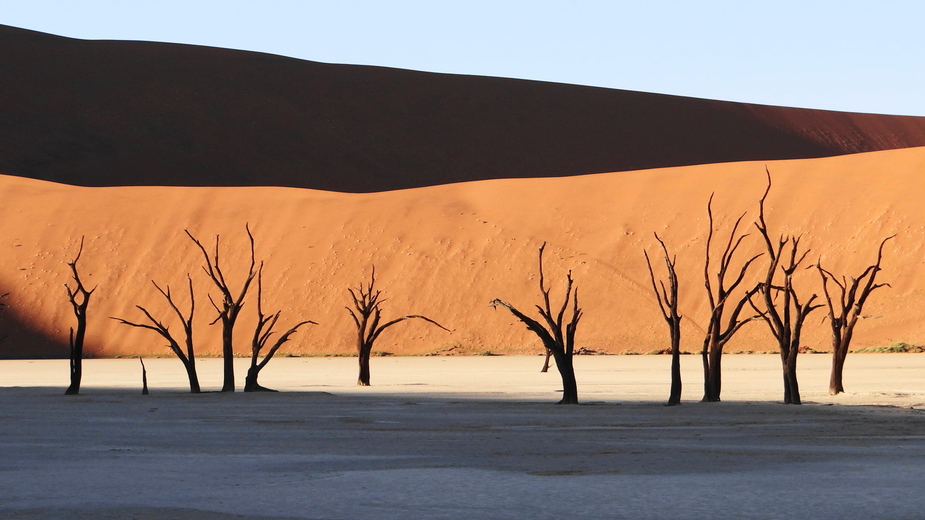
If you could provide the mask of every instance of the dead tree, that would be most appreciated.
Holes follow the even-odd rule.
[[[210,257],[204,246],[186,229],[185,232],[201,251],[205,261],[203,269],[209,277],[222,296],[221,305],[217,304],[210,295],[209,300],[219,315],[209,325],[222,321],[222,338],[223,372],[224,376],[222,392],[231,392],[235,391],[234,372],[233,330],[250,285],[257,273],[256,268],[254,238],[246,224],[246,229],[250,245],[250,265],[246,279],[236,297],[232,292],[219,265],[219,235],[215,239],[214,255]]]
[[[70,268],[75,285],[73,289],[66,283],[65,287],[77,321],[77,329],[71,328],[69,336],[70,354],[70,384],[64,395],[75,395],[79,393],[82,375],[82,368],[83,346],[87,325],[87,310],[91,295],[96,289],[87,290],[80,279],[77,267],[77,263],[81,256],[85,237],[81,237],[79,249],[74,259],[67,264]]]
[[[547,373],[550,365],[550,361],[552,356],[552,352],[546,348],[545,352],[545,356],[544,363],[541,369],[541,373]]]
[[[661,312],[669,328],[671,359],[671,381],[670,394],[667,405],[678,405],[681,401],[682,386],[680,364],[680,346],[681,334],[680,325],[682,317],[678,313],[678,282],[675,269],[676,257],[670,255],[665,244],[655,232],[655,237],[661,246],[667,271],[668,283],[667,288],[664,280],[656,281],[651,262],[646,251],[644,253],[650,276],[650,280]]]
[[[543,253],[546,245],[545,241],[539,249],[539,285],[543,300],[543,306],[536,305],[540,315],[545,322],[545,326],[538,321],[531,318],[510,304],[499,299],[493,299],[489,305],[495,308],[499,305],[506,308],[540,338],[544,346],[553,355],[563,383],[563,396],[559,404],[578,404],[577,385],[573,365],[574,343],[576,330],[583,313],[579,307],[577,287],[573,293],[573,281],[570,270],[567,275],[567,284],[564,300],[557,313],[553,313],[550,301],[550,290],[546,288],[543,270]],[[570,305],[572,309],[571,318],[566,324],[562,321]]]
[[[719,402],[721,397],[721,364],[724,347],[745,324],[753,320],[757,316],[740,317],[746,304],[757,289],[752,289],[739,294],[736,300],[736,292],[744,280],[751,265],[761,254],[755,255],[742,264],[731,283],[727,279],[730,275],[735,255],[742,242],[749,235],[737,232],[745,213],[737,219],[731,231],[720,259],[714,279],[711,275],[712,242],[714,233],[714,221],[712,211],[712,194],[707,205],[709,228],[705,249],[704,278],[710,310],[703,346],[701,353],[704,377],[704,394],[702,402]],[[727,304],[731,310],[727,313]]]
[[[189,313],[185,316],[178,307],[172,296],[169,285],[163,290],[154,280],[152,283],[165,299],[182,324],[185,335],[185,352],[164,323],[154,318],[148,310],[140,305],[135,305],[146,317],[149,324],[132,322],[116,317],[111,318],[123,324],[156,332],[166,340],[170,349],[182,362],[187,373],[191,393],[200,393],[200,386],[197,373],[193,339],[193,319],[195,307],[195,301],[191,278],[188,274],[188,283],[190,299]]]
[[[759,203],[759,218],[755,225],[764,239],[769,259],[765,280],[758,285],[758,292],[761,296],[762,307],[749,300],[752,307],[768,325],[778,344],[782,363],[785,404],[801,404],[799,388],[796,371],[802,330],[806,317],[822,305],[812,305],[818,295],[813,294],[802,303],[793,283],[793,277],[795,272],[809,254],[809,248],[800,253],[800,237],[780,236],[776,246],[771,242],[765,219],[764,204],[771,187],[771,177],[767,169],[768,185]]]
[[[359,361],[359,375],[357,385],[362,386],[370,386],[370,374],[369,363],[372,350],[375,341],[385,329],[402,321],[415,318],[424,320],[449,332],[451,331],[434,320],[421,315],[409,315],[398,318],[381,325],[381,304],[387,300],[381,299],[381,291],[375,289],[375,267],[371,271],[370,282],[364,287],[362,283],[356,290],[348,289],[353,301],[353,309],[346,307],[355,324],[357,332],[356,342]]]
[[[832,331],[833,356],[829,387],[829,395],[836,395],[843,392],[843,369],[855,327],[869,296],[873,290],[890,285],[886,283],[880,284],[874,283],[879,272],[885,243],[896,236],[894,235],[884,239],[879,246],[876,263],[867,267],[858,278],[848,278],[842,277],[841,281],[830,272],[823,268],[820,261],[816,266],[823,283],[823,289],[828,309],[828,317]],[[835,303],[827,286],[830,279],[839,289],[838,299]]]
[[[315,321],[305,320],[300,322],[282,334],[278,336],[264,356],[262,360],[258,362],[261,351],[265,348],[274,332],[273,330],[279,318],[282,310],[269,315],[264,314],[262,304],[262,277],[263,263],[260,264],[257,277],[257,310],[258,322],[252,340],[252,348],[251,363],[247,373],[245,381],[244,392],[266,391],[275,392],[258,384],[258,377],[259,373],[273,357],[282,345],[301,327],[309,323],[318,325]]]
[[[142,372],[142,395],[149,395],[147,380],[146,368],[143,362],[143,359],[139,356],[138,358],[141,364]]]

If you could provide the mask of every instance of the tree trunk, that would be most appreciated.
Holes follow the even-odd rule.
[[[82,376],[82,353],[86,327],[86,316],[79,317],[76,333],[72,339],[71,345],[70,370],[70,386],[65,390],[65,395],[75,395],[79,394]]]
[[[680,404],[682,387],[680,365],[680,329],[672,324],[671,337],[671,382],[670,395],[667,405],[676,405]]]
[[[832,367],[829,386],[829,395],[835,395],[844,392],[843,381],[843,371],[846,359],[847,350],[842,351],[839,344],[833,351],[833,356]]]
[[[70,382],[69,387],[65,390],[65,395],[75,395],[79,394],[82,375],[82,353],[74,353],[73,348],[72,350],[70,364]]]
[[[719,402],[721,393],[721,362],[722,352],[718,346],[711,346],[711,350],[704,354],[705,387],[704,396],[701,402]]]
[[[275,390],[260,386],[258,383],[258,378],[260,367],[258,366],[251,366],[247,373],[245,381],[244,392],[278,392]]]
[[[788,387],[790,396],[789,404],[801,405],[801,399],[797,376],[797,362],[798,348],[793,346],[788,357],[787,364]]]
[[[710,385],[711,378],[710,377],[710,367],[708,353],[709,344],[706,340],[701,352],[703,371],[703,376],[704,394],[701,402],[711,402],[710,398],[713,394]]]
[[[788,354],[782,351],[780,354],[782,366],[782,373],[784,392],[784,404],[791,404],[791,391],[789,373]]]
[[[184,363],[186,371],[188,376],[190,388],[190,393],[201,393],[200,384],[198,380],[198,375],[196,371],[195,362],[195,358],[188,358],[187,362]]]
[[[717,348],[711,357],[711,385],[714,392],[712,402],[719,402],[721,399],[721,367],[722,349]]]
[[[235,392],[234,371],[233,332],[233,322],[229,324],[223,323],[222,346],[223,344],[223,371],[224,377],[221,392]]]
[[[364,348],[360,349],[358,358],[359,360],[359,375],[357,383],[358,386],[370,386],[370,359],[371,349]]]
[[[561,364],[559,360],[555,360],[562,379],[563,389],[563,396],[559,404],[578,404],[577,383],[571,358],[566,358]]]
[[[554,359],[562,380],[563,392],[563,398],[556,404],[578,404],[577,381],[575,377],[572,356],[554,351],[553,352]]]
[[[790,381],[789,376],[787,372],[786,363],[784,363],[785,367],[782,374],[784,387],[784,404],[791,404],[792,400],[791,395]]]
[[[785,354],[781,354],[783,369],[784,397],[784,404],[801,404],[801,400],[796,372],[797,366],[797,351],[792,347],[790,351]]]
[[[149,395],[149,393],[147,381],[146,368],[141,357],[138,357],[141,364],[142,370],[142,380],[143,386],[142,391],[142,395]]]

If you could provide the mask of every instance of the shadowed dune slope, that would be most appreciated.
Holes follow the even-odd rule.
[[[859,114],[763,106],[532,81],[426,73],[374,67],[324,64],[257,53],[162,43],[75,40],[0,25],[0,173],[84,186],[146,185],[195,186],[286,186],[345,192],[373,192],[496,178],[547,177],[721,162],[819,157],[925,145],[925,118]]]
[[[221,260],[234,290],[241,286],[247,256],[245,222],[255,232],[258,260],[265,261],[265,309],[283,308],[281,328],[302,317],[321,323],[298,332],[284,350],[296,353],[350,353],[353,348],[347,289],[365,279],[374,263],[386,301],[383,319],[421,312],[454,330],[450,334],[422,322],[401,323],[384,333],[376,349],[393,353],[476,352],[539,353],[539,344],[508,312],[487,307],[492,298],[502,298],[528,311],[538,302],[536,251],[547,240],[547,274],[556,300],[560,297],[565,270],[572,268],[586,314],[577,333],[580,347],[601,351],[648,351],[666,346],[668,333],[650,292],[642,251],[658,252],[651,232],[658,232],[678,255],[685,350],[698,350],[706,315],[702,279],[706,200],[714,190],[717,221],[728,224],[744,211],[750,223],[764,187],[764,163],[746,162],[558,178],[494,180],[370,194],[346,194],[286,188],[75,187],[15,177],[0,177],[0,288],[11,292],[6,319],[20,323],[29,334],[12,334],[0,346],[5,356],[33,356],[47,337],[64,346],[73,320],[62,285],[69,280],[65,262],[74,255],[81,234],[87,239],[80,267],[88,287],[99,286],[91,301],[88,349],[94,355],[167,353],[164,342],[152,333],[121,326],[107,317],[142,318],[134,304],[144,305],[179,330],[150,281],[171,285],[183,308],[186,304],[185,275],[191,272],[197,292],[197,342],[202,353],[218,354],[220,333],[206,295],[208,288],[199,253],[182,231],[187,228],[209,246],[215,234],[221,234]],[[767,205],[771,232],[802,233],[804,242],[835,273],[856,274],[873,260],[880,239],[898,233],[887,245],[880,281],[892,283],[872,296],[856,334],[856,347],[925,341],[925,271],[923,267],[925,147],[828,158],[769,162],[775,183]],[[774,346],[763,324],[753,323],[728,350],[769,350]],[[248,353],[255,304],[252,298],[245,305],[236,339],[238,353]],[[827,326],[819,310],[809,321],[805,345],[827,349]],[[796,282],[807,291],[822,291],[815,272],[801,271]],[[742,254],[761,250],[757,235],[747,238]]]

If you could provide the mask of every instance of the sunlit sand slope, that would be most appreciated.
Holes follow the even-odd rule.
[[[234,290],[242,283],[247,260],[245,223],[254,231],[258,261],[265,261],[264,290],[266,310],[282,308],[281,327],[303,318],[319,322],[297,333],[283,351],[298,353],[350,353],[353,347],[347,288],[366,280],[373,264],[385,297],[384,318],[413,313],[425,314],[454,330],[451,334],[418,320],[397,325],[383,334],[376,350],[395,353],[474,352],[539,353],[537,341],[505,311],[488,308],[491,298],[502,298],[528,312],[538,300],[537,247],[547,241],[547,278],[558,301],[567,269],[572,269],[586,315],[578,331],[579,347],[600,351],[648,351],[666,347],[667,331],[650,291],[642,250],[658,255],[652,232],[658,232],[678,256],[685,350],[698,350],[706,314],[702,273],[706,227],[705,204],[712,191],[721,240],[734,218],[745,211],[750,226],[765,183],[764,163],[735,163],[561,178],[486,181],[372,194],[345,194],[286,188],[181,188],[147,187],[82,188],[12,177],[0,177],[0,286],[10,292],[5,319],[9,337],[0,344],[5,356],[64,356],[72,317],[63,286],[70,278],[65,262],[74,256],[81,236],[87,237],[79,266],[87,287],[97,287],[91,301],[87,348],[92,355],[167,354],[164,342],[151,332],[120,326],[110,316],[141,320],[136,304],[144,305],[180,332],[150,281],[169,285],[185,307],[185,276],[191,272],[197,293],[196,337],[200,353],[219,353],[220,330],[206,295],[210,290],[199,252],[182,231],[188,229],[210,247],[216,234],[221,234],[221,263]],[[925,272],[923,268],[925,148],[915,148],[830,158],[767,163],[775,179],[768,203],[768,223],[774,233],[802,233],[812,255],[836,273],[856,274],[872,261],[881,238],[898,233],[886,246],[881,280],[893,286],[875,291],[856,334],[856,347],[925,341]],[[774,347],[762,323],[750,324],[730,350],[768,350]],[[237,352],[248,353],[256,303],[248,298],[236,335]],[[821,350],[829,344],[821,309],[809,321],[805,344]],[[796,283],[806,292],[822,291],[816,273],[801,272]],[[755,233],[745,241],[742,257],[761,248]]]

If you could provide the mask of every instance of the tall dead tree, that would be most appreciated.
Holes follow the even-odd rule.
[[[345,307],[348,311],[355,324],[357,332],[356,342],[359,361],[359,373],[357,385],[362,386],[370,386],[370,373],[369,362],[374,343],[385,329],[405,320],[412,319],[421,319],[449,332],[451,331],[430,318],[420,315],[409,315],[401,317],[380,325],[381,317],[381,304],[387,300],[381,299],[381,291],[375,289],[375,268],[372,267],[369,283],[365,286],[361,283],[357,289],[347,288],[353,303],[353,308]]]
[[[251,362],[245,380],[244,392],[267,391],[275,391],[259,385],[258,380],[259,373],[273,357],[280,348],[298,329],[307,324],[317,324],[316,322],[308,320],[301,321],[285,332],[279,335],[264,355],[263,359],[258,362],[261,352],[265,348],[274,332],[273,330],[280,317],[281,310],[269,315],[264,314],[262,304],[262,278],[263,264],[261,261],[257,277],[257,314],[258,320],[252,340]]]
[[[247,276],[237,296],[233,294],[220,266],[219,257],[219,235],[215,239],[214,253],[211,258],[206,249],[188,230],[184,230],[189,237],[198,247],[202,253],[205,261],[203,269],[209,277],[222,296],[221,305],[217,304],[210,294],[209,299],[218,314],[211,324],[222,322],[223,383],[221,392],[231,392],[235,391],[234,374],[234,368],[233,333],[235,324],[250,286],[256,274],[255,247],[253,235],[246,224],[246,231],[249,239],[250,249],[250,264]]]
[[[664,280],[656,281],[653,268],[647,252],[643,250],[650,276],[650,280],[661,312],[669,328],[671,359],[671,381],[670,394],[667,405],[678,405],[681,401],[682,386],[680,364],[681,317],[678,312],[678,282],[675,268],[676,262],[676,256],[671,256],[663,240],[655,232],[654,236],[661,246],[665,262],[668,282],[667,288]]]
[[[765,278],[758,286],[762,304],[760,308],[750,300],[751,306],[768,325],[778,344],[782,364],[784,387],[784,404],[801,404],[801,400],[796,371],[802,331],[806,316],[822,305],[812,305],[818,295],[813,294],[802,303],[793,283],[793,275],[808,255],[809,249],[800,252],[800,236],[793,237],[781,235],[778,240],[776,246],[771,242],[765,219],[764,203],[771,188],[771,174],[767,171],[768,185],[759,203],[759,218],[755,225],[765,242],[769,262]]]
[[[841,281],[829,271],[823,268],[820,261],[816,266],[823,283],[823,289],[828,309],[828,317],[832,331],[833,356],[829,387],[830,396],[844,392],[843,381],[843,370],[855,327],[871,292],[881,287],[890,285],[886,283],[879,284],[875,283],[876,277],[879,272],[885,243],[897,235],[893,235],[884,239],[879,246],[876,262],[865,269],[860,276],[848,278],[842,277]],[[827,285],[830,279],[839,289],[838,299],[835,303]]]
[[[156,332],[168,342],[168,346],[171,350],[182,362],[187,373],[191,393],[200,393],[200,385],[197,374],[193,338],[193,319],[195,307],[194,291],[191,278],[188,274],[188,282],[190,302],[188,315],[184,315],[178,307],[172,296],[169,285],[164,289],[152,280],[153,285],[166,300],[171,308],[182,324],[185,336],[185,352],[164,323],[154,318],[148,310],[140,305],[135,305],[145,316],[149,323],[141,323],[131,322],[119,317],[110,317],[123,324]]]
[[[745,213],[737,219],[726,242],[714,277],[712,273],[712,244],[714,233],[714,222],[712,210],[712,194],[707,205],[709,228],[705,247],[704,280],[710,309],[703,346],[701,353],[704,377],[704,394],[702,402],[719,402],[721,397],[721,364],[724,347],[745,324],[753,320],[757,316],[740,317],[746,304],[757,289],[738,291],[751,265],[761,254],[753,256],[741,265],[731,282],[728,280],[737,250],[748,235],[738,231]]]
[[[493,299],[489,305],[495,309],[498,305],[506,308],[540,338],[545,348],[552,353],[562,380],[563,394],[560,404],[578,404],[577,383],[574,372],[573,361],[575,333],[583,313],[579,306],[577,288],[573,291],[573,281],[570,270],[567,275],[567,283],[564,300],[558,311],[554,315],[550,300],[550,289],[546,288],[543,267],[543,253],[546,245],[545,241],[539,249],[539,285],[543,300],[543,306],[536,305],[540,315],[545,322],[545,326],[538,321],[529,317],[510,304],[499,299]],[[565,314],[570,306],[572,310],[571,318],[567,323],[563,322]]]
[[[75,285],[73,289],[65,283],[67,294],[77,321],[77,329],[71,328],[69,336],[70,354],[70,383],[64,395],[75,395],[79,393],[82,375],[82,368],[83,346],[87,325],[87,310],[91,295],[96,289],[87,290],[80,279],[77,263],[82,253],[85,237],[81,237],[79,249],[74,259],[67,264],[70,268]]]

